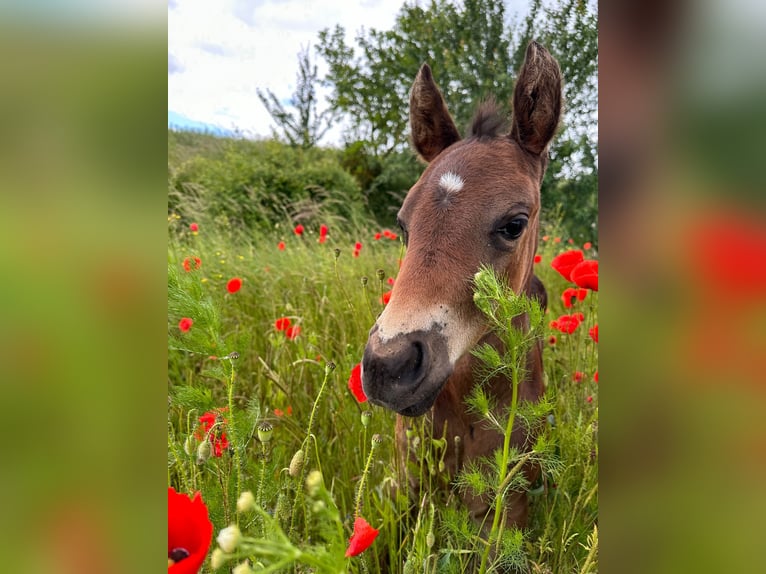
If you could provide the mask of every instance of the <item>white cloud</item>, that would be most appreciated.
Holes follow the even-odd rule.
[[[173,0],[168,7],[168,42],[169,64],[168,87],[168,109],[195,120],[230,129],[235,128],[252,136],[270,136],[272,121],[257,96],[256,89],[270,89],[281,99],[289,98],[293,91],[298,67],[297,55],[301,47],[318,43],[318,31],[338,25],[345,27],[348,43],[353,43],[354,36],[363,28],[390,29],[404,0],[364,0],[360,2],[341,0]],[[516,11],[520,0],[508,1],[510,12]]]

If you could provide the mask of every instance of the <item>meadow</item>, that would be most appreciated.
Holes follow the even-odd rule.
[[[598,572],[598,343],[598,291],[581,290],[550,265],[556,256],[581,249],[585,259],[598,259],[592,245],[574,245],[553,222],[545,225],[534,269],[548,289],[549,304],[536,337],[543,339],[547,396],[535,410],[519,413],[545,421],[540,446],[543,479],[535,485],[517,484],[530,492],[531,520],[526,530],[500,529],[492,541],[493,553],[457,501],[455,490],[489,488],[494,478],[468,468],[464,476],[448,477],[440,472],[439,458],[449,437],[428,435],[422,417],[413,424],[412,439],[425,491],[417,503],[410,500],[394,448],[394,413],[358,400],[349,384],[354,366],[360,362],[370,327],[384,306],[405,250],[396,230],[384,229],[370,217],[342,218],[316,208],[304,220],[286,216],[271,226],[246,228],[226,217],[211,217],[181,197],[168,215],[168,486],[187,496],[199,492],[213,526],[212,543],[205,548],[200,572],[463,572],[481,563],[480,570],[551,573]],[[503,421],[507,411],[492,414]]]

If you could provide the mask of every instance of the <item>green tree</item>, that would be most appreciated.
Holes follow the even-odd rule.
[[[308,47],[301,49],[298,55],[299,68],[297,79],[296,89],[290,101],[290,106],[294,108],[294,112],[288,111],[283,104],[272,91],[267,89],[265,93],[257,88],[257,95],[277,125],[284,139],[292,146],[299,146],[305,149],[315,146],[332,126],[336,118],[336,111],[328,108],[320,113],[316,110],[318,101],[316,90],[319,80],[316,64],[312,66]],[[279,134],[275,132],[275,137],[279,139]]]

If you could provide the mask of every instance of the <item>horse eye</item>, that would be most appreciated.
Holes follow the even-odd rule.
[[[523,217],[517,217],[504,225],[497,230],[498,234],[506,240],[514,240],[518,238],[524,230],[528,223],[528,219]]]
[[[408,233],[406,228],[402,221],[398,218],[397,219],[397,224],[401,231],[403,240],[405,245],[406,246],[408,242]]]

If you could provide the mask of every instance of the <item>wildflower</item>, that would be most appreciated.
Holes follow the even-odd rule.
[[[588,250],[592,248],[592,244],[591,242],[587,242],[583,244],[583,248],[584,250]]]
[[[286,247],[286,245],[284,241],[280,241],[277,246],[279,251],[284,251]]]
[[[192,574],[197,572],[205,559],[212,538],[213,526],[208,517],[208,510],[198,491],[193,498],[177,492],[173,488],[168,487],[168,574]]]
[[[555,335],[551,335],[548,340],[549,345],[554,346],[557,342],[557,338]]]
[[[225,552],[228,553],[235,551],[242,537],[241,532],[237,525],[233,524],[220,531],[216,539],[220,548]]]
[[[232,574],[254,574],[254,570],[252,569],[248,560],[245,560],[232,569]]]
[[[219,569],[225,562],[231,558],[231,556],[227,556],[220,548],[216,547],[211,554],[211,567],[215,570]]]
[[[398,239],[398,235],[394,233],[391,233],[389,237],[390,240],[396,240]]]
[[[293,409],[291,405],[288,405],[286,412],[288,416],[292,416],[293,412]]]
[[[304,226],[300,224],[299,224],[294,228],[294,232],[297,236],[301,236],[303,234],[304,230]]]
[[[390,290],[382,294],[380,301],[381,300],[381,304],[387,305],[389,302],[391,297],[392,291]]]
[[[594,375],[593,379],[595,383],[598,383],[599,381],[599,377],[598,370],[596,370],[594,374]]]
[[[551,322],[550,326],[558,330],[563,333],[572,334],[580,324],[583,318],[582,312],[577,314],[567,315],[562,315],[557,319]]]
[[[353,257],[358,258],[360,254],[360,251],[358,250],[354,250],[353,253]]]
[[[323,224],[320,227],[319,237],[318,241],[320,244],[325,243],[327,236],[328,232],[328,228],[327,225]]]
[[[551,262],[551,267],[557,271],[568,281],[570,281],[570,275],[573,268],[578,264],[583,261],[584,257],[581,250],[570,250],[557,255]]]
[[[390,276],[387,280],[388,285],[393,286],[395,282],[395,280],[391,277]]]
[[[534,263],[537,264],[541,262],[542,260],[542,256],[538,254],[537,253],[534,257]]]
[[[185,317],[180,320],[178,325],[180,330],[183,332],[188,332],[191,328],[193,324],[193,320],[190,318]]]
[[[189,225],[189,229],[194,233],[198,232],[199,228],[198,224],[196,223],[192,223]]]
[[[582,301],[586,298],[588,291],[585,289],[580,288],[576,289],[572,288],[566,288],[562,294],[561,298],[566,308],[571,308],[575,301]]]
[[[388,238],[390,238],[392,234],[392,233],[389,229],[385,229],[383,232],[383,237]]]
[[[274,324],[277,331],[283,331],[291,326],[291,320],[287,317],[283,317],[276,320]]]
[[[598,291],[598,261],[594,260],[584,260],[575,266],[571,271],[571,280],[580,287],[590,289],[594,291]]]
[[[380,232],[376,232],[374,236],[374,240],[376,240],[376,241],[381,239],[381,234]]]
[[[291,340],[295,340],[300,334],[301,330],[301,326],[295,325],[297,326],[288,327],[285,331],[285,335],[287,339]]]
[[[348,387],[359,403],[367,402],[367,398],[364,392],[362,384],[361,373],[362,364],[359,363],[353,367],[348,382]]]
[[[245,491],[240,494],[236,504],[237,512],[243,513],[252,510],[256,507],[256,503],[254,495],[251,491]]]
[[[306,485],[309,496],[314,497],[319,491],[322,485],[322,475],[320,471],[315,469],[310,472],[306,478]]]
[[[191,258],[187,257],[183,261],[183,267],[186,272],[190,272],[192,269],[192,260],[194,263],[194,270],[199,269],[201,265],[201,259],[198,257]]]
[[[588,403],[592,403],[593,399],[593,397],[589,395],[586,399],[586,400]]]
[[[569,238],[567,242],[571,245],[575,244],[574,243],[574,239],[570,238]]]
[[[354,257],[358,257],[361,251],[362,247],[362,243],[360,242],[356,242],[355,245],[353,255]]]
[[[284,411],[278,408],[275,408],[273,411],[275,416],[280,417],[284,416]]]
[[[561,242],[561,238],[559,237],[555,237],[553,240],[554,243],[559,243]]]
[[[237,277],[236,277],[229,280],[227,284],[227,291],[230,293],[234,293],[240,290],[242,283],[242,279]]]
[[[590,337],[594,340],[594,342],[598,343],[598,324],[597,324],[590,328],[588,332]]]
[[[546,242],[549,240],[549,236],[548,235],[544,235],[543,237],[542,235],[542,239],[545,243]]]
[[[372,544],[379,533],[379,529],[374,529],[364,518],[358,517],[355,521],[353,534],[349,542],[349,546],[345,554],[346,558],[358,555],[368,548]]]
[[[577,372],[574,372],[572,377],[573,381],[577,382],[581,382],[584,378],[584,374],[579,371],[575,371]]]

